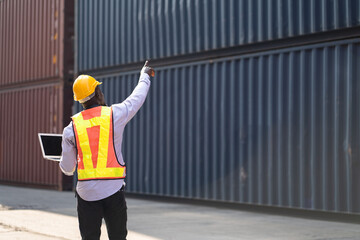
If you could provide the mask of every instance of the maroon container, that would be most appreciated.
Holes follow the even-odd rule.
[[[38,132],[51,133],[62,133],[63,127],[69,123],[70,119],[72,103],[73,56],[72,41],[74,26],[74,0],[34,0],[30,1],[14,0],[1,0],[0,5],[0,137],[0,183],[7,183],[20,185],[37,186],[56,189],[72,189],[72,178],[64,176],[59,169],[58,163],[43,159],[38,139]]]
[[[0,2],[0,79],[0,86],[5,86],[13,84],[36,82],[53,78],[61,77],[63,72],[63,58],[64,20],[64,0],[55,0],[51,1],[43,0],[26,1],[18,0],[6,0]]]
[[[63,87],[60,84],[20,89],[10,91],[0,92],[0,111],[6,114],[1,114],[0,119],[0,182],[28,184],[42,186],[49,188],[62,189],[63,176],[59,168],[58,163],[43,159],[37,133],[62,133],[63,125],[63,106],[61,103],[63,100]]]

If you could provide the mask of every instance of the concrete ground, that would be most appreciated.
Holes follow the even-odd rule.
[[[360,228],[359,224],[307,219],[234,210],[186,204],[157,202],[152,200],[141,200],[127,197],[129,240],[137,239],[146,240],[170,239],[213,240],[217,239],[226,240],[245,239],[254,240],[260,239],[264,240],[295,239],[304,240],[347,239],[360,239]],[[0,239],[10,240],[15,239],[43,240],[48,239],[80,239],[76,214],[76,200],[73,192],[64,192],[5,186],[0,184]],[[101,239],[107,239],[106,229],[103,223]]]

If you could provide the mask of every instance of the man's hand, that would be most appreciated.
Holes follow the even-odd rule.
[[[146,73],[150,76],[153,77],[155,76],[155,73],[154,69],[149,66],[148,67],[148,63],[149,61],[147,60],[144,65],[141,71],[141,73]]]

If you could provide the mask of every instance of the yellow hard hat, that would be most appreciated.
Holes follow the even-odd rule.
[[[88,75],[81,75],[77,77],[77,78],[74,82],[73,86],[74,98],[75,101],[80,101],[78,102],[83,103],[87,101],[94,96],[95,92],[95,87],[103,83],[97,81],[96,79]]]

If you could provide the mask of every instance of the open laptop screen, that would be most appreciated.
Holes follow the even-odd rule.
[[[62,153],[62,149],[61,145],[62,141],[62,135],[60,134],[49,134],[39,133],[40,144],[41,144],[42,149],[44,158],[55,160],[51,158],[58,158],[60,159]]]

